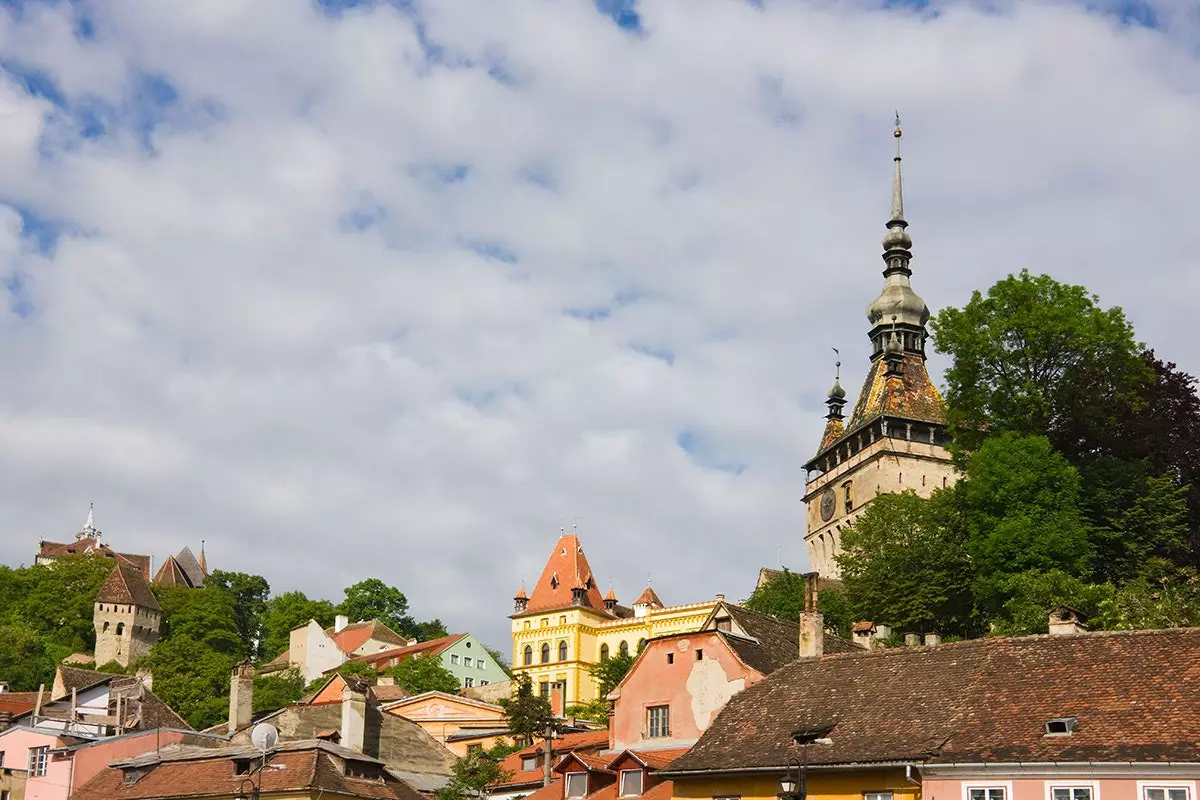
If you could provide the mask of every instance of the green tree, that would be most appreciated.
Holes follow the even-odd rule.
[[[369,578],[344,589],[346,595],[338,610],[352,621],[377,619],[398,633],[409,636],[417,632],[417,625],[408,612],[408,599],[399,589],[387,585],[377,578]]]
[[[160,641],[138,665],[149,669],[154,676],[154,693],[199,730],[211,726],[227,718],[230,675],[238,658],[212,649],[203,642],[185,634],[176,633],[165,640]]]
[[[1093,627],[1112,629],[1146,629],[1200,626],[1200,572],[1190,567],[1178,567],[1163,560],[1152,560],[1138,577],[1126,583],[1102,607],[1101,612]]]
[[[775,617],[780,620],[797,621],[803,608],[805,591],[803,575],[784,568],[779,574],[756,588],[743,605],[753,611]],[[853,616],[853,611],[843,592],[833,588],[818,588],[818,605],[824,616],[826,628],[834,631],[840,636],[849,637]]]
[[[263,651],[266,657],[273,658],[289,648],[290,643],[289,636],[292,629],[314,620],[324,628],[333,625],[338,608],[327,600],[311,600],[301,591],[291,591],[272,597],[268,602],[263,618]]]
[[[527,673],[519,673],[513,679],[513,692],[512,697],[500,700],[499,704],[504,708],[509,731],[514,736],[526,741],[531,741],[535,738],[543,738],[547,730],[555,728],[557,723],[548,700],[534,693],[532,682]]]
[[[967,547],[977,579],[976,592],[982,608],[991,615],[1005,602],[1000,577],[1027,571],[1060,569],[1074,576],[1087,576],[1092,565],[1093,550],[1079,506],[1079,474],[1043,437],[1006,433],[990,437],[968,460],[964,478],[953,488],[967,532]]]
[[[436,639],[443,638],[449,635],[448,631],[443,622],[436,618],[429,621],[416,623],[415,627],[411,634],[404,632],[406,635],[410,635],[422,642],[430,641]]]
[[[206,588],[216,588],[230,593],[233,598],[236,626],[239,634],[243,641],[245,652],[257,658],[262,656],[261,647],[263,643],[263,618],[270,593],[270,587],[263,577],[244,573],[214,570],[208,577],[205,583]]]
[[[957,445],[969,451],[978,447],[985,435],[1006,431],[1057,438],[1069,430],[1086,437],[1115,421],[1108,399],[1118,397],[1134,399],[1149,376],[1131,327],[1120,308],[1102,309],[1084,287],[1062,284],[1045,275],[1033,276],[1026,271],[995,283],[985,296],[976,291],[964,309],[946,308],[930,321],[936,348],[953,359],[945,374],[949,423]]]
[[[628,673],[637,658],[630,654],[618,654],[593,664],[589,668],[589,673],[597,683],[598,698],[603,699],[616,688]]]
[[[114,562],[101,556],[78,556],[59,559],[48,565],[35,565],[15,572],[18,578],[15,588],[21,598],[13,618],[39,635],[47,646],[63,650],[63,657],[75,651],[93,651],[95,644],[93,621],[93,602],[100,588],[113,570]]]
[[[512,773],[502,768],[500,762],[504,756],[500,756],[498,751],[494,749],[488,752],[469,752],[465,757],[457,759],[453,768],[453,774],[448,784],[434,793],[439,800],[464,800],[480,796],[484,789],[491,784],[504,782],[511,778]]]
[[[253,705],[254,713],[277,710],[296,702],[304,696],[306,685],[302,674],[295,666],[287,669],[264,675],[259,675],[254,678]]]
[[[101,673],[122,675],[127,674],[128,670],[118,662],[114,660],[98,666],[94,667],[95,671]]]
[[[343,678],[365,682],[373,685],[378,681],[379,674],[372,665],[361,661],[347,661],[336,670]]]
[[[1000,578],[999,592],[1006,599],[994,620],[992,634],[998,636],[1011,636],[1048,633],[1048,612],[1064,604],[1076,609],[1088,617],[1096,616],[1113,598],[1115,589],[1109,584],[1093,584],[1059,569],[1052,569],[1047,571],[1033,570]]]
[[[443,665],[438,657],[421,656],[408,658],[396,666],[386,670],[384,674],[395,678],[396,684],[412,695],[430,691],[437,691],[454,694],[460,690],[460,680]]]
[[[939,490],[927,501],[911,490],[897,494],[883,494],[874,499],[852,525],[844,530],[838,562],[848,604],[856,616],[906,630],[963,635],[974,629],[971,563],[967,553],[967,544],[951,490]]]
[[[159,587],[156,592],[163,610],[164,622],[160,630],[160,638],[164,641],[179,636],[191,639],[206,648],[239,661],[246,656],[245,644],[237,628],[235,599],[232,594],[220,588],[191,589],[182,587]]]
[[[55,659],[46,653],[45,646],[38,634],[25,625],[19,624],[0,625],[0,672],[13,691],[36,691],[41,684],[51,685],[54,677]]]

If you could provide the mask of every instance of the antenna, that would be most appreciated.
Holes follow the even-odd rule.
[[[264,754],[278,743],[279,735],[278,730],[271,723],[261,722],[256,725],[252,730],[251,735],[251,742]]]

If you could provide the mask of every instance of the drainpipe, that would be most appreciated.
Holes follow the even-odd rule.
[[[922,784],[920,780],[915,780],[913,777],[913,772],[914,764],[905,764],[905,780],[910,783],[918,787],[916,794],[917,798],[921,796],[921,792]]]

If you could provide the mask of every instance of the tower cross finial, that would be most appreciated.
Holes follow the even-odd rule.
[[[835,380],[840,380],[840,368],[841,364],[840,359],[840,350],[836,347],[831,348],[835,354]]]
[[[897,110],[895,117],[895,125],[893,134],[896,141],[896,155],[894,159],[894,173],[891,218],[889,222],[889,227],[895,223],[904,221],[903,198],[903,187],[901,167],[902,158],[901,151],[902,132],[900,118]]]

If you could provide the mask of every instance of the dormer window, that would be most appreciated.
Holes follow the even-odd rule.
[[[1067,736],[1072,734],[1076,727],[1076,717],[1064,717],[1062,718],[1057,718],[1047,721],[1045,725],[1045,736]]]
[[[566,774],[565,798],[581,798],[586,796],[587,792],[587,772],[572,772]]]
[[[535,770],[537,760],[536,756],[523,756],[521,760],[521,770],[527,772]]]
[[[556,574],[551,576],[550,584],[551,588],[555,590],[559,587],[559,582]]]
[[[732,628],[732,621],[730,617],[721,617],[716,619],[716,630],[724,632],[731,632]]]
[[[644,774],[643,770],[639,769],[631,769],[620,771],[620,787],[619,796],[624,797],[640,796],[643,792]]]

